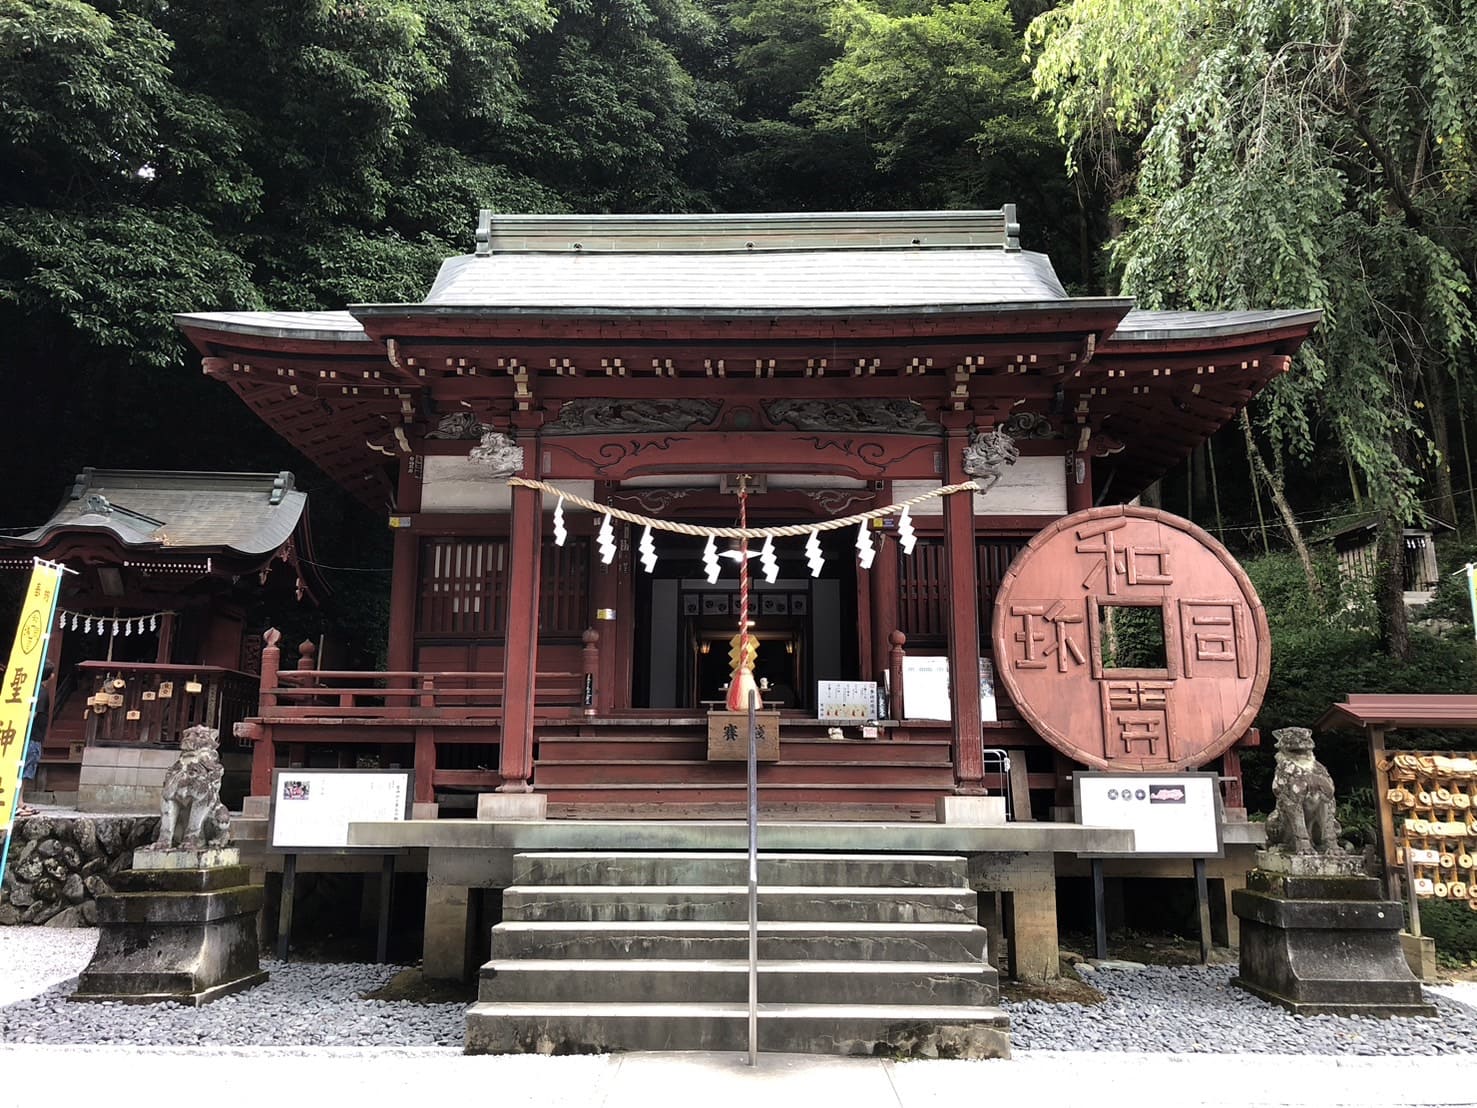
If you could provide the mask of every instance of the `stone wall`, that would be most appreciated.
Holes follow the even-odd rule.
[[[112,892],[112,877],[131,866],[134,849],[153,841],[158,832],[159,816],[95,816],[66,813],[18,818],[0,898],[0,925],[37,924],[58,927],[93,926],[96,922],[96,896]]]

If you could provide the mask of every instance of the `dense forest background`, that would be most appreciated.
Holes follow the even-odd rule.
[[[1477,271],[1472,104],[1477,103],[1477,2],[1466,0],[961,0],[265,0],[248,6],[185,0],[0,0],[0,368],[7,402],[0,526],[15,532],[43,521],[81,466],[293,470],[312,495],[318,553],[335,593],[324,618],[363,652],[381,646],[389,559],[383,520],[355,506],[200,370],[170,317],[189,310],[338,308],[353,302],[420,299],[442,257],[469,250],[476,210],[625,212],[1019,207],[1026,247],[1049,253],[1071,291],[1133,293],[1145,307],[1324,309],[1325,323],[1290,372],[1146,498],[1208,527],[1249,564],[1275,624],[1274,679],[1262,725],[1307,723],[1347,690],[1472,690],[1477,658],[1459,579],[1414,626],[1399,599],[1402,526],[1435,516],[1459,529],[1443,542],[1447,569],[1469,560],[1477,514],[1468,426],[1474,407],[1472,275]],[[1341,523],[1368,516],[1381,522],[1383,571],[1372,581],[1341,580],[1326,539]],[[1362,774],[1353,747],[1329,756],[1352,781]]]

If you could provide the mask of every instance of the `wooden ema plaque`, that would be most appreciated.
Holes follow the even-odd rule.
[[[1472,911],[1477,911],[1477,806],[1477,753],[1398,752],[1385,757],[1379,766],[1389,781],[1383,801],[1396,840],[1389,844],[1395,867],[1403,867],[1409,850],[1413,892],[1420,897],[1464,901]]]
[[[1261,704],[1269,675],[1269,635],[1264,610],[1247,576],[1223,546],[1194,524],[1158,510],[1113,505],[1065,516],[1036,535],[1019,554],[1003,578],[996,597],[992,633],[998,674],[1023,716],[1046,741],[1074,760],[1102,770],[1159,771],[1199,767],[1221,754],[1247,730]],[[1140,656],[1123,665],[1114,651],[1118,631],[1133,628]]]
[[[708,759],[746,761],[748,756],[748,712],[715,711],[708,713]],[[756,714],[756,761],[779,761],[779,740],[780,712],[759,710]]]

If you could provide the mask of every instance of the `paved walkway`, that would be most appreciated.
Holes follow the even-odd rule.
[[[0,1046],[0,1107],[95,1104],[112,1108],[152,1108],[205,1097],[214,1102],[348,1105],[481,1104],[505,1108],[643,1108],[668,1104],[694,1108],[957,1108],[976,1105],[1075,1106],[1315,1105],[1320,1106],[1477,1105],[1477,1068],[1471,1055],[1434,1059],[1352,1058],[1252,1055],[1178,1055],[1024,1052],[1010,1062],[905,1062],[782,1055],[762,1056],[752,1071],[741,1054],[654,1054],[566,1057],[465,1057],[453,1050],[404,1053],[356,1050],[138,1050],[116,1047]]]

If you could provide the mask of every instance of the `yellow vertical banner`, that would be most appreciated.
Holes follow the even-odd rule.
[[[38,561],[34,567],[27,589],[16,634],[6,668],[0,680],[0,818],[7,829],[13,822],[23,757],[30,732],[40,677],[44,667],[63,569],[61,565]]]

